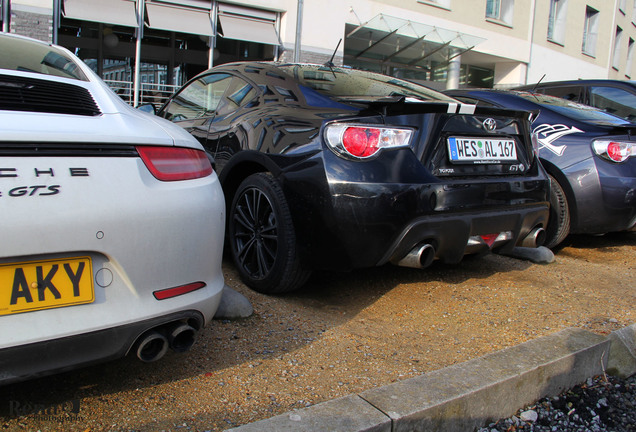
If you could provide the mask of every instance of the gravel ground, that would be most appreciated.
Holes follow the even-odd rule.
[[[546,398],[533,405],[520,410],[515,416],[492,424],[479,430],[479,432],[510,432],[514,431],[547,432],[629,432],[636,431],[636,375],[626,379],[619,379],[611,376],[590,378],[586,383],[575,387],[554,398]]]
[[[227,284],[251,299],[255,312],[252,317],[237,321],[215,321],[203,330],[191,352],[183,354],[168,353],[161,361],[147,365],[130,358],[0,388],[0,428],[9,431],[218,431],[425,373],[575,326],[603,335],[636,322],[636,232],[596,237],[571,237],[556,254],[556,263],[540,265],[497,255],[466,258],[458,267],[437,263],[423,271],[390,266],[342,274],[328,273],[316,274],[303,291],[280,297],[256,294],[241,284],[231,265],[224,265]]]

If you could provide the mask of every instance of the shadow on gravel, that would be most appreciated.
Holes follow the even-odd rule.
[[[229,263],[224,263],[224,272],[228,285],[247,296],[254,306],[255,312],[252,317],[237,321],[214,321],[201,332],[196,344],[190,352],[178,355],[171,352],[157,363],[143,364],[133,356],[73,371],[0,387],[0,425],[15,417],[8,411],[17,402],[34,406],[54,407],[73,401],[91,398],[112,400],[116,398],[116,393],[141,390],[165,384],[178,386],[181,380],[191,380],[202,385],[208,391],[223,391],[215,381],[213,388],[204,380],[214,376],[215,372],[241,365],[246,368],[255,367],[268,360],[302,348],[320,339],[325,332],[354,318],[362,310],[372,305],[390,291],[401,285],[422,284],[422,290],[434,290],[431,285],[456,285],[472,279],[485,279],[497,273],[522,271],[536,264],[497,255],[466,257],[459,265],[447,265],[436,262],[427,269],[420,270],[390,266],[359,270],[347,273],[317,272],[301,291],[278,297],[262,295],[251,291],[244,286]],[[636,236],[630,232],[628,235],[610,235],[602,237],[571,236],[561,251],[576,248],[608,248],[634,243]],[[306,318],[306,310],[311,310],[314,321]]]
[[[157,363],[144,364],[131,355],[126,358],[50,376],[4,386],[0,394],[0,415],[7,420],[12,417],[10,410],[16,402],[37,407],[57,406],[74,400],[145,388],[199,376],[244,363],[257,364],[276,355],[302,348],[319,338],[326,331],[348,321],[397,286],[404,284],[439,282],[450,284],[459,284],[466,280],[487,278],[495,273],[526,269],[531,263],[496,255],[488,255],[477,257],[467,257],[459,265],[447,265],[436,262],[428,268],[422,270],[397,267],[392,265],[343,273],[317,272],[302,290],[282,296],[267,296],[251,291],[238,281],[238,277],[230,264],[223,263],[228,285],[250,298],[256,313],[248,319],[234,321],[214,321],[201,332],[193,349],[188,353],[179,355],[170,352]],[[303,319],[303,312],[309,308],[316,319],[302,324],[302,330],[297,330],[294,324]]]
[[[636,245],[636,232],[626,232],[610,233],[598,236],[581,234],[568,236],[554,251],[557,254],[565,248],[588,249],[596,249],[602,252],[610,251],[615,248],[631,244]]]

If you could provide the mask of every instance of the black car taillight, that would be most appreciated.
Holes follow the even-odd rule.
[[[413,131],[412,129],[387,127],[375,125],[367,125],[338,123],[328,124],[325,130],[325,135],[326,141],[330,148],[338,154],[359,159],[364,159],[372,157],[382,149],[389,148],[408,147]]]
[[[205,177],[211,174],[213,170],[211,162],[204,151],[189,148],[171,147],[137,146],[137,150],[145,165],[155,178],[162,181],[175,181],[193,179]]]

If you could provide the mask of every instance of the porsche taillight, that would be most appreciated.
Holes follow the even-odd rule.
[[[592,144],[592,148],[596,154],[610,161],[618,163],[623,162],[632,156],[636,156],[636,142],[622,141],[596,140]]]
[[[391,148],[408,147],[413,131],[414,130],[405,128],[396,128],[373,125],[367,125],[338,123],[334,123],[327,126],[325,130],[325,136],[328,146],[338,154],[341,155],[358,159],[365,159],[373,156],[383,149]]]
[[[176,147],[142,146],[138,146],[137,151],[145,165],[155,178],[162,181],[175,181],[193,179],[204,177],[210,175],[213,170],[211,163],[205,152],[196,149]]]

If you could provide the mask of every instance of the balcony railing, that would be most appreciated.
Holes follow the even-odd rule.
[[[152,103],[158,110],[167,100],[180,86],[163,84],[147,83],[141,83],[139,98],[139,105],[143,104]],[[133,105],[134,94],[133,89],[133,83],[129,81],[104,80],[108,86],[128,104]]]

